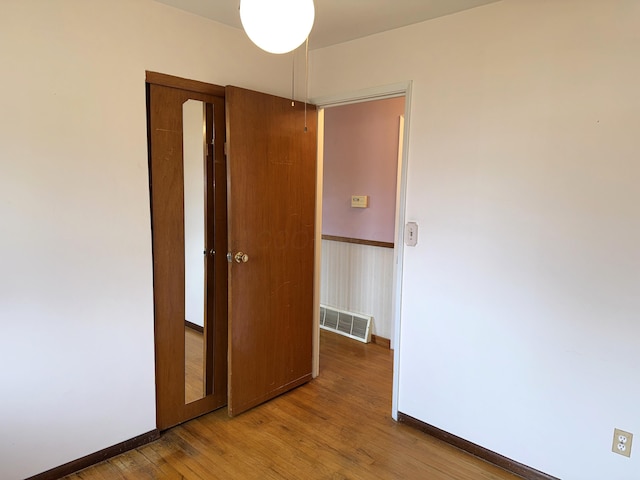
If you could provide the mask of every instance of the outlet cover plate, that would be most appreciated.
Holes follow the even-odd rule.
[[[613,452],[627,457],[631,457],[631,451],[633,438],[633,434],[616,428],[614,432],[612,447]]]

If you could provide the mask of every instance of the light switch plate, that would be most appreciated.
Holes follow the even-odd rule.
[[[418,224],[415,222],[408,222],[405,227],[405,244],[408,246],[416,246],[418,238]]]

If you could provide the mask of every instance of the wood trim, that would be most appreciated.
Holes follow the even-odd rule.
[[[189,328],[199,333],[204,333],[204,327],[196,324],[187,320],[185,320],[185,327]]]
[[[561,480],[557,478],[515,461],[454,435],[402,413],[398,411],[398,422],[407,424],[407,425],[468,453],[521,477],[526,480]]]
[[[146,82],[148,83],[167,87],[176,88],[188,91],[220,97],[224,98],[226,89],[222,86],[213,85],[208,83],[183,78],[156,72],[146,71]]]
[[[160,435],[159,430],[155,429],[151,431],[94,453],[31,477],[25,480],[57,480],[78,471],[94,465],[123,453],[145,445],[159,439]]]
[[[391,349],[391,343],[390,339],[389,339],[372,334],[371,337],[371,342],[377,345],[379,345],[389,349]]]
[[[322,237],[323,240],[327,240],[348,243],[363,245],[380,247],[387,248],[394,248],[394,243],[360,239],[328,235],[323,234]]]

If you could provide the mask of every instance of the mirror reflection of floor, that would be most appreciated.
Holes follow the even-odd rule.
[[[185,403],[190,403],[196,400],[203,398],[204,394],[204,334],[191,328],[185,327]]]

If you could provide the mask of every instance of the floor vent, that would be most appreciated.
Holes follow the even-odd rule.
[[[320,328],[327,330],[355,339],[364,343],[369,343],[371,335],[371,327],[372,317],[360,314],[345,311],[324,305],[320,305]]]

